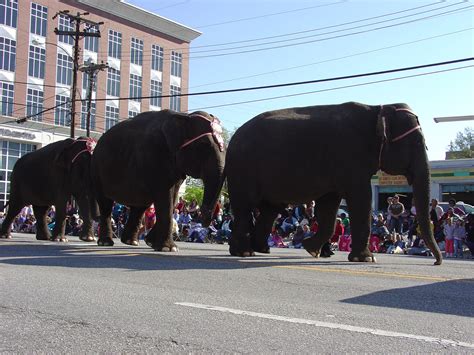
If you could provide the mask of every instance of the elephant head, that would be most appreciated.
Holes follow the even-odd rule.
[[[201,209],[204,225],[209,225],[211,218],[212,212],[216,204],[218,196],[224,181],[225,146],[222,136],[222,129],[219,119],[212,115],[202,111],[199,111],[188,114],[172,114],[171,119],[163,126],[163,131],[170,150],[175,157],[177,171],[184,175],[188,175],[194,178],[202,179],[204,184],[204,195]]]
[[[417,218],[423,238],[427,246],[433,253],[436,259],[435,265],[442,264],[442,258],[440,250],[434,238],[429,215],[430,193],[430,176],[429,163],[426,151],[426,145],[417,116],[413,112],[406,104],[394,104],[381,107],[377,120],[377,133],[381,140],[379,155],[379,168],[386,173],[393,175],[404,175],[407,179],[409,184],[413,186],[413,193],[417,214]]]

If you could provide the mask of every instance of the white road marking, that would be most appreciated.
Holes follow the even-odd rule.
[[[269,314],[253,312],[210,305],[182,302],[177,302],[176,305],[221,312],[248,316],[293,323],[305,324],[320,327],[375,335],[380,336],[400,338],[422,341],[441,345],[458,346],[474,349],[474,344],[447,339],[404,333],[354,326],[350,325],[318,321],[299,318],[294,318]]]

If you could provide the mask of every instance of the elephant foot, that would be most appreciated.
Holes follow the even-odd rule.
[[[97,242],[97,245],[100,246],[112,246],[114,245],[114,241],[110,238],[99,238]]]
[[[255,251],[250,247],[251,241],[249,236],[246,236],[243,241],[239,240],[238,240],[234,237],[229,240],[229,251],[230,255],[240,257],[248,257],[255,256]]]
[[[156,251],[161,252],[178,252],[178,248],[174,242],[168,240],[162,243],[152,243],[151,247]]]
[[[68,240],[65,236],[61,237],[58,236],[54,238],[51,238],[51,241],[58,242],[68,242]]]
[[[95,236],[90,235],[86,235],[84,236],[79,236],[79,238],[81,241],[88,242],[92,242],[96,240]]]
[[[38,240],[42,240],[46,241],[48,240],[52,241],[54,239],[51,236],[47,235],[36,235],[36,239]]]
[[[123,244],[129,245],[132,246],[138,246],[139,244],[138,240],[130,239],[126,240],[121,240]]]
[[[0,235],[0,239],[10,239],[13,237],[9,234],[5,234],[7,235]]]
[[[270,253],[270,249],[269,247],[266,238],[264,241],[256,239],[257,238],[252,238],[252,250],[255,252],[268,254]]]
[[[376,258],[375,257],[370,251],[367,250],[363,252],[358,254],[357,254],[353,252],[350,252],[348,256],[348,260],[352,262],[376,262]]]
[[[319,258],[320,256],[324,257],[326,256],[321,255],[321,244],[316,238],[312,237],[309,237],[304,239],[302,243],[304,248],[309,254],[315,258]]]

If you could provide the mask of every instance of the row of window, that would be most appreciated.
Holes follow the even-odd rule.
[[[30,120],[37,121],[43,121],[42,111],[44,110],[43,104],[44,100],[44,92],[37,89],[27,88],[26,111],[26,115],[30,117]],[[12,116],[13,112],[14,84],[3,82],[0,83],[0,114],[4,116]],[[69,116],[70,110],[69,106],[70,100],[69,96],[60,95],[56,95],[54,122],[56,125],[65,126],[69,125]],[[157,96],[162,95],[162,82],[155,80],[151,80],[150,88],[151,88],[150,96]],[[112,107],[106,106],[106,118],[111,122],[118,122],[118,110],[117,108],[116,117]],[[181,111],[181,101],[179,96],[170,98],[170,107],[172,110]],[[95,113],[96,103],[93,102],[91,108],[91,129],[95,129]],[[162,99],[159,97],[154,97],[150,99],[150,105],[158,107],[162,107]],[[136,96],[141,96],[141,76],[139,81],[132,87],[136,92]],[[171,85],[170,90],[170,95],[179,95],[181,91],[180,87]],[[85,129],[85,117],[87,108],[85,104],[82,107],[82,112],[81,127]],[[139,112],[132,112],[129,116],[135,116]],[[106,123],[106,129],[110,128],[110,125]]]

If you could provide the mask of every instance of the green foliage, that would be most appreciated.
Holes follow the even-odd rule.
[[[197,201],[200,206],[202,205],[204,190],[202,186],[199,186],[187,185],[186,188],[184,195],[184,199],[188,202],[190,202],[194,199],[198,200]]]
[[[448,147],[447,158],[450,159],[455,159],[470,158],[474,157],[474,129],[470,127],[466,127],[463,132],[458,132],[454,141],[451,141]]]

